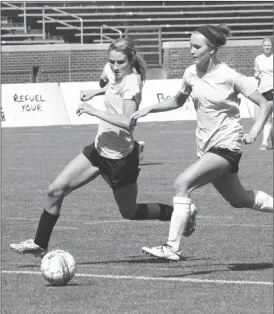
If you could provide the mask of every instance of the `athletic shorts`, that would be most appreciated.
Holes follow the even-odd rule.
[[[262,93],[262,94],[265,98],[265,99],[269,101],[273,101],[273,90],[273,89],[266,92]]]
[[[106,158],[100,155],[97,151],[94,143],[88,146],[84,147],[83,153],[86,158],[90,161],[93,166],[98,167],[102,174],[107,176],[109,185],[113,189],[117,189],[130,184],[136,183],[140,171],[139,166],[139,144],[135,141],[133,150],[130,154],[123,158],[119,159],[112,159]]]
[[[230,164],[232,168],[231,169],[231,173],[238,173],[239,169],[239,164],[242,154],[242,153],[232,151],[228,149],[224,148],[215,147],[211,147],[209,150],[209,152],[213,153],[222,157],[227,160]]]

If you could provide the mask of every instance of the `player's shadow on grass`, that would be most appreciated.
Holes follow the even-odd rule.
[[[131,256],[130,259],[118,260],[98,261],[79,262],[76,264],[80,266],[83,265],[91,265],[89,266],[96,265],[101,265],[120,264],[153,264],[170,263],[170,261],[169,260],[159,259],[151,257],[144,258],[140,258],[140,256]],[[181,262],[188,261],[193,261],[212,260],[209,258],[200,258],[186,257],[182,257],[179,263]],[[20,264],[22,265],[18,265],[18,267],[23,268],[40,268],[40,264]]]
[[[228,271],[241,271],[258,270],[269,269],[273,268],[273,264],[271,263],[234,263],[236,264],[231,264],[227,265]]]
[[[87,286],[91,287],[94,286],[95,288],[96,284],[94,282],[89,280],[88,282],[84,283],[71,282],[66,285],[62,286],[56,286],[49,284],[45,284],[46,288],[50,288],[55,289],[59,288],[63,289],[67,289],[71,288]]]
[[[88,262],[81,262],[77,264],[80,265],[101,265],[120,264],[155,264],[168,263],[169,265],[170,261],[169,260],[153,258],[154,257],[142,258],[136,258],[136,256],[134,256],[135,259],[115,260],[106,261]],[[195,259],[192,257],[184,257],[178,262],[174,264],[177,264],[186,261],[192,261],[199,260],[197,261],[205,260],[207,259]]]
[[[206,267],[218,266],[222,266],[222,268],[207,270],[193,271],[178,275],[166,276],[162,276],[168,278],[172,277],[173,278],[177,278],[196,275],[203,275],[220,272],[242,271],[252,270],[252,271],[268,269],[274,268],[272,263],[236,263],[234,264],[227,264],[203,265],[202,266]],[[201,266],[201,265],[197,265],[197,267],[201,267]],[[193,266],[191,267],[195,267],[195,265]]]

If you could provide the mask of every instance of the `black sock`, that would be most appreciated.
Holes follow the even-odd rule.
[[[169,221],[171,220],[171,216],[173,211],[173,206],[168,205],[164,204],[160,204],[159,202],[160,209],[160,213],[159,220],[164,221]]]
[[[45,209],[41,215],[40,219],[36,233],[34,243],[40,246],[41,248],[45,249],[49,246],[48,245],[52,231],[59,217],[59,215],[57,216],[50,214]]]

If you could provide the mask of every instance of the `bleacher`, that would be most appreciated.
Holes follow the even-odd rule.
[[[273,36],[273,1],[226,1],[222,2],[208,1],[89,1],[64,1],[13,2],[3,1],[1,5],[1,45],[20,44],[90,43],[99,43],[108,42],[120,36],[130,36],[136,39],[142,52],[147,55],[153,55],[164,41],[187,41],[192,31],[202,24],[216,24],[225,23],[230,27],[234,39],[259,39],[265,36]]]

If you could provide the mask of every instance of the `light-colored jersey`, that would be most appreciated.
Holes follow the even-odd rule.
[[[255,85],[250,83],[250,79],[234,70],[224,63],[221,63],[211,72],[201,75],[196,71],[196,65],[192,65],[186,69],[183,78],[182,85],[180,91],[182,93],[190,93],[193,100],[197,116],[196,140],[197,144],[197,155],[200,157],[212,147],[226,148],[233,151],[242,152],[243,129],[241,124],[239,107],[240,101],[237,94],[240,93],[247,97],[253,93],[256,89]]]
[[[101,79],[102,79],[107,82],[115,82],[115,76],[112,70],[111,69],[110,64],[111,63],[107,62],[104,67],[103,70],[101,77]]]
[[[104,157],[111,159],[119,159],[125,157],[132,151],[134,147],[133,128],[129,131],[123,128],[111,124],[100,119],[97,135],[95,139],[95,146],[99,154]],[[104,103],[107,111],[113,114],[123,114],[124,110],[124,100],[135,100],[138,106],[140,104],[143,84],[140,75],[136,73],[132,73],[126,76],[119,82],[110,82],[107,86]]]
[[[261,76],[258,82],[258,88],[259,92],[263,93],[269,91],[273,89],[273,54],[269,55],[271,56],[266,56],[265,54],[261,54],[255,58],[255,71],[259,71],[261,74]]]

